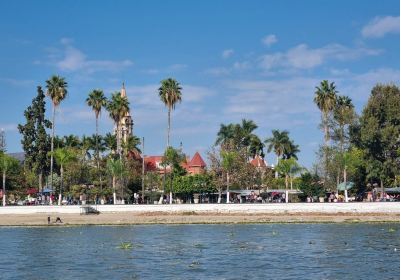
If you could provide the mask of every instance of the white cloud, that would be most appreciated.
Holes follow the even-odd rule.
[[[60,41],[62,45],[62,49],[50,48],[48,49],[49,53],[49,58],[56,67],[61,70],[69,72],[82,71],[88,73],[92,73],[100,71],[117,71],[130,66],[134,63],[128,59],[118,61],[110,60],[92,60],[87,58],[86,54],[77,48],[72,45],[73,41],[67,38],[62,38]]]
[[[231,70],[229,68],[223,67],[214,67],[216,68],[211,68],[206,70],[205,73],[208,74],[215,76],[225,76],[230,74]]]
[[[245,62],[236,62],[233,64],[233,68],[236,70],[243,71],[241,70],[245,70],[249,68],[250,68],[250,63],[247,61],[243,61]]]
[[[230,57],[234,54],[234,50],[232,49],[227,49],[223,51],[222,54],[222,58],[225,59],[229,58]]]
[[[329,44],[323,47],[314,49],[310,48],[305,44],[300,44],[290,49],[285,53],[279,52],[262,56],[261,59],[260,66],[267,71],[276,68],[310,69],[321,65],[327,60],[346,60],[360,58],[358,57],[369,55],[377,55],[382,52],[379,50],[363,48],[351,48],[338,44]]]
[[[276,43],[277,41],[278,43],[278,40],[276,36],[277,35],[271,34],[266,36],[262,39],[262,43],[267,46],[269,47],[270,46]]]
[[[174,65],[170,65],[168,68],[168,71],[178,71],[186,69],[188,66],[185,64],[172,64]]]
[[[370,38],[377,38],[384,37],[386,34],[391,33],[400,33],[400,16],[387,16],[383,17],[376,17],[371,21],[363,28],[361,34],[362,32],[363,37]]]
[[[18,125],[13,123],[0,123],[0,131],[3,130],[6,132],[14,132],[18,131]]]
[[[13,86],[24,87],[30,87],[34,86],[35,82],[36,81],[27,79],[26,80],[22,79],[6,78],[0,78],[0,83],[5,83]]]

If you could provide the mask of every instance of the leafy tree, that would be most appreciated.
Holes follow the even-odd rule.
[[[110,134],[112,133],[107,133],[104,138],[104,141],[106,149],[110,151],[110,153],[116,152],[117,148],[117,140],[116,135]]]
[[[111,118],[114,122],[116,129],[117,152],[119,154],[120,158],[122,157],[121,144],[122,138],[121,140],[120,125],[121,121],[126,115],[129,111],[129,102],[126,96],[121,96],[120,92],[115,92],[112,96],[110,101],[109,101],[107,105],[107,109]]]
[[[3,206],[6,206],[6,181],[8,173],[19,166],[19,162],[15,159],[7,155],[2,152],[0,152],[0,169],[2,173],[2,186],[3,202]]]
[[[116,204],[116,199],[117,199],[116,195],[117,179],[118,177],[122,177],[125,172],[125,168],[123,163],[121,159],[109,159],[107,162],[107,168],[109,172],[109,173],[112,177],[113,198],[113,203]]]
[[[167,141],[167,149],[170,145],[170,139],[171,117],[171,111],[176,108],[175,107],[178,102],[181,102],[182,98],[182,88],[179,83],[175,79],[169,78],[164,80],[163,81],[162,79],[160,88],[158,89],[158,93],[161,100],[168,109],[168,118]]]
[[[26,120],[26,125],[18,125],[19,132],[22,134],[22,138],[21,142],[25,153],[25,171],[33,170],[35,174],[39,176],[39,188],[42,190],[43,176],[47,175],[49,166],[48,161],[48,154],[50,150],[50,138],[45,129],[51,128],[51,122],[45,118],[45,96],[42,89],[39,85],[37,88],[37,96],[32,100],[32,104],[26,109],[24,113]]]
[[[182,151],[178,149],[174,149],[173,147],[167,147],[162,160],[162,166],[164,166],[164,171],[168,165],[171,169],[171,173],[169,174],[170,180],[170,204],[172,204],[173,197],[172,196],[173,190],[173,186],[172,182],[174,177],[177,176],[182,176],[186,174],[186,172],[181,166],[181,164],[186,158]]]
[[[378,84],[372,90],[367,104],[362,113],[360,120],[360,124],[357,137],[359,140],[358,147],[363,150],[367,174],[367,180],[372,183],[380,183],[382,188],[386,185],[394,185],[395,181],[395,176],[399,174],[400,160],[399,156],[400,140],[400,90],[395,84]]]
[[[299,190],[303,192],[304,197],[324,196],[325,194],[323,185],[319,177],[315,174],[311,174],[310,172],[308,172],[301,174],[301,175],[298,185]]]
[[[230,151],[222,151],[221,154],[222,162],[222,166],[226,173],[226,184],[227,196],[226,200],[228,204],[230,202],[229,195],[230,179],[230,175],[232,172],[234,168],[235,160],[236,160],[238,156],[236,152]],[[218,202],[220,203],[220,198]]]
[[[74,151],[70,148],[59,148],[55,150],[54,149],[53,155],[57,163],[60,167],[61,183],[60,188],[58,205],[61,205],[63,188],[64,171],[64,167],[68,164],[76,159],[76,155]]]
[[[50,79],[46,81],[47,95],[51,98],[53,106],[52,127],[51,146],[51,150],[50,173],[51,187],[53,184],[53,163],[54,147],[55,125],[55,119],[56,109],[60,104],[67,96],[67,89],[68,85],[64,78],[59,76],[53,75]]]
[[[176,176],[173,180],[173,187],[175,192],[179,194],[191,195],[195,193],[211,193],[216,191],[214,184],[213,186],[213,181],[211,176],[206,174],[197,174],[190,176]]]
[[[6,151],[6,141],[5,132],[2,128],[0,131],[0,153],[5,153]]]

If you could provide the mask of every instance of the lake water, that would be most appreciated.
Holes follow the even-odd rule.
[[[0,279],[400,279],[400,224],[246,224],[242,225],[170,225],[124,226],[119,227],[103,226],[29,228],[0,228]],[[121,243],[128,244],[132,248],[121,249]]]

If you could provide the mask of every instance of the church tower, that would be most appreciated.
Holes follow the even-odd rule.
[[[133,121],[129,111],[128,111],[125,116],[126,117],[122,118],[119,124],[120,130],[120,136],[122,140],[122,141],[126,142],[130,135],[131,137],[133,133]],[[123,82],[121,92],[120,90],[121,97],[127,97],[124,83]]]

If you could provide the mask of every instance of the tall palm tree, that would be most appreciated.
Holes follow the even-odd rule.
[[[171,146],[170,145],[170,139],[171,119],[171,111],[176,108],[175,107],[178,102],[181,102],[182,98],[182,93],[181,91],[182,89],[179,83],[175,79],[169,78],[164,80],[163,81],[162,79],[160,88],[158,90],[160,99],[168,109],[168,118],[167,141],[167,147]]]
[[[107,99],[104,95],[103,91],[99,89],[93,89],[89,94],[89,95],[86,100],[87,105],[92,108],[93,112],[95,113],[96,123],[96,136],[95,140],[96,140],[95,147],[96,155],[97,167],[99,170],[99,149],[98,144],[99,127],[98,122],[101,111],[103,107],[106,107],[107,103]]]
[[[53,187],[53,162],[54,147],[55,125],[55,119],[56,109],[60,104],[67,96],[67,89],[68,85],[64,78],[59,76],[53,75],[50,79],[46,81],[47,95],[51,98],[53,107],[52,126],[51,149],[50,175],[51,187]]]
[[[318,106],[322,114],[322,119],[324,130],[324,134],[325,146],[327,146],[329,142],[329,114],[334,110],[336,103],[336,94],[339,92],[336,90],[336,86],[334,82],[330,83],[326,80],[323,80],[316,88],[314,99],[314,103]]]
[[[63,188],[63,183],[64,167],[69,163],[75,160],[76,159],[76,155],[73,149],[71,148],[58,148],[52,153],[57,163],[60,167],[60,172],[61,180],[59,196],[58,205],[61,205]]]
[[[107,105],[107,109],[111,118],[112,118],[116,127],[117,150],[118,155],[119,154],[120,158],[122,158],[121,145],[121,138],[120,125],[121,121],[126,115],[129,111],[129,102],[126,96],[121,96],[120,92],[115,92],[112,96],[110,101],[109,101]]]
[[[135,151],[139,153],[141,153],[139,146],[141,143],[141,141],[139,137],[135,136],[130,136],[125,140],[127,140],[126,142],[124,141],[122,145],[125,153],[128,154],[129,151]]]
[[[182,100],[182,88],[179,82],[172,78],[168,78],[161,81],[161,85],[158,90],[158,92],[160,99],[168,109],[168,116],[167,139],[167,143],[166,152],[170,145],[170,141],[171,119],[171,111],[175,108],[176,104]],[[166,166],[164,166],[164,175],[163,179],[164,191],[166,184]],[[170,193],[170,203],[172,203],[172,190]]]
[[[277,156],[276,165],[278,165],[280,159],[288,149],[289,145],[290,145],[289,132],[285,130],[283,131],[276,130],[272,130],[272,137],[266,139],[265,142],[267,146],[267,150],[269,154],[273,150]],[[277,179],[278,175],[278,170],[276,170],[275,172],[275,176]]]
[[[263,151],[264,147],[264,145],[261,140],[257,135],[253,134],[252,134],[250,139],[249,148],[249,152],[251,157],[253,158],[257,155],[261,156],[263,159],[265,155]]]
[[[333,111],[333,115],[336,122],[339,128],[337,133],[337,137],[339,141],[339,146],[340,152],[344,153],[343,152],[345,139],[345,126],[351,124],[355,118],[354,106],[351,99],[347,96],[338,96],[337,98],[336,105]]]

